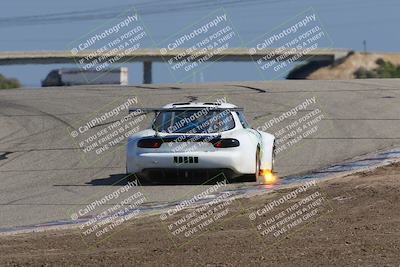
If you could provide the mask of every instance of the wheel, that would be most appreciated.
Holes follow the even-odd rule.
[[[265,169],[261,170],[258,176],[258,180],[257,180],[259,184],[271,185],[276,183],[277,182],[277,178],[274,174],[273,172],[274,168],[275,154],[275,145],[274,143],[272,147],[271,158],[271,169]]]
[[[258,181],[260,168],[261,164],[260,159],[260,149],[257,147],[255,162],[255,172],[254,177],[256,182]]]
[[[275,152],[275,141],[272,148],[272,153],[271,168],[271,169],[272,174],[274,169],[275,155],[276,157]]]
[[[132,181],[139,180],[140,183],[141,181],[138,175],[134,173],[130,173],[129,174],[128,169],[126,165],[126,169],[125,176],[127,181],[132,182]]]

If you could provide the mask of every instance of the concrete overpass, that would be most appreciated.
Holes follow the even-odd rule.
[[[249,48],[231,48],[223,50],[217,54],[210,57],[207,61],[232,62],[240,61],[243,62],[250,62],[264,57],[270,55],[269,60],[276,59],[284,54],[291,56],[299,55],[296,61],[304,61],[312,59],[312,61],[332,61],[345,56],[352,50],[340,49],[315,49],[311,51],[298,51],[294,52],[289,50],[279,50],[274,48],[270,49],[257,50],[252,53]],[[94,51],[85,51],[74,54],[69,51],[14,51],[10,52],[0,52],[0,65],[48,64],[73,64],[79,61],[79,59],[92,55],[92,60],[105,56],[101,52],[93,56]],[[138,49],[134,51],[124,51],[119,53],[120,59],[117,63],[132,62],[143,62],[143,83],[151,83],[152,79],[152,62],[163,62],[181,55],[186,49],[175,49],[162,54],[159,49]],[[198,56],[202,57],[202,54],[197,52]],[[191,57],[191,54],[186,55]]]

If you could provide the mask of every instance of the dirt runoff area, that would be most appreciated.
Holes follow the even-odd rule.
[[[82,234],[82,229],[60,230],[0,237],[0,266],[7,266],[163,266],[323,266],[400,266],[400,163],[370,171],[316,183],[310,182],[301,186],[281,189],[258,197],[231,201],[225,200],[208,207],[182,211],[166,216],[163,221],[159,215],[149,217],[132,219],[114,228],[112,234],[98,238],[92,238]]]

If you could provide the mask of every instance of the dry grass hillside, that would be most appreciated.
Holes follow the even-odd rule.
[[[376,69],[379,65],[375,62],[379,59],[382,59],[395,65],[400,65],[400,54],[375,54],[353,53],[345,58],[337,61],[330,65],[320,68],[309,75],[306,79],[320,80],[345,79],[354,79],[355,77],[354,73],[359,69],[363,68],[367,70],[371,70]]]

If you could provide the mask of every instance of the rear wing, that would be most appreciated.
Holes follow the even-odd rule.
[[[155,113],[163,111],[196,111],[205,109],[212,110],[218,110],[225,111],[223,110],[236,111],[242,111],[245,109],[236,107],[232,108],[224,108],[216,106],[217,107],[188,107],[168,108],[129,108],[129,113],[134,113],[138,116],[145,114],[151,113]]]

